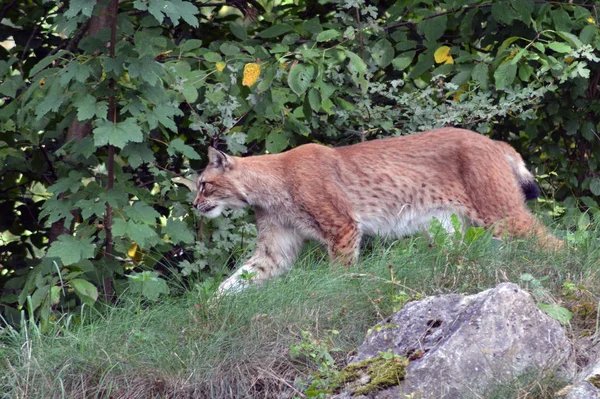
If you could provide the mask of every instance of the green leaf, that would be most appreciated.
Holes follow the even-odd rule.
[[[228,42],[226,42],[222,44],[221,43],[220,50],[224,55],[229,56],[234,56],[240,53],[240,48]]]
[[[497,90],[501,90],[505,89],[511,85],[514,80],[516,76],[517,69],[517,65],[509,62],[504,62],[497,68],[494,74],[495,82]]]
[[[60,301],[60,299],[61,287],[57,286],[52,286],[50,290],[50,305],[52,306],[57,305]]]
[[[81,209],[81,215],[83,219],[87,219],[94,215],[102,217],[106,210],[106,203],[92,199],[85,199],[78,201],[75,205]]]
[[[400,55],[392,60],[392,64],[395,70],[402,71],[407,68],[411,65],[415,55],[415,51],[408,51],[410,52],[405,52]]]
[[[425,35],[426,40],[430,43],[435,44],[436,41],[442,36],[446,29],[447,23],[447,17],[448,16],[444,15],[439,16],[421,21],[417,26],[418,32]]]
[[[499,22],[503,24],[510,24],[516,16],[515,12],[513,10],[510,6],[508,2],[503,0],[497,0],[492,3],[491,15],[494,19]]]
[[[316,112],[320,111],[321,105],[321,97],[319,91],[314,88],[311,88],[308,93],[308,97],[309,103],[312,109]]]
[[[563,7],[558,7],[558,8],[550,12],[552,19],[554,23],[554,29],[560,31],[569,31],[572,25],[569,14]]]
[[[144,138],[141,128],[136,124],[136,120],[133,118],[127,118],[126,120],[115,124],[106,120],[101,120],[97,123],[97,127],[93,130],[94,140],[94,146],[99,147],[110,144],[120,148],[122,148],[129,142],[142,142]]]
[[[42,212],[40,212],[40,219],[49,216],[45,223],[47,227],[53,223],[62,219],[64,219],[64,224],[69,225],[73,218],[72,211],[74,207],[73,203],[68,199],[54,199],[45,201],[42,207]]]
[[[409,75],[410,78],[418,78],[430,69],[434,62],[433,53],[426,53],[419,54],[418,61],[412,69]]]
[[[196,49],[201,47],[202,45],[202,40],[196,39],[191,39],[183,41],[180,45],[181,52],[184,53],[189,52]]]
[[[17,93],[18,89],[24,86],[23,84],[23,80],[20,75],[14,75],[16,76],[11,76],[5,80],[0,86],[0,93],[9,97],[15,98]]]
[[[304,21],[302,24],[303,29],[307,31],[312,34],[318,34],[323,31],[323,28],[321,24],[318,16],[316,16],[312,18],[312,19]]]
[[[269,89],[271,86],[276,75],[277,71],[280,68],[276,65],[277,66],[272,66],[265,69],[264,74],[262,79],[259,83],[257,88],[259,92],[263,92]]]
[[[91,306],[97,301],[98,297],[98,291],[96,287],[88,281],[81,279],[74,279],[70,281],[69,280],[68,285],[72,287],[77,295],[86,305]]]
[[[326,42],[337,38],[341,36],[340,32],[334,29],[330,29],[321,32],[317,35],[316,40],[318,42]]]
[[[153,271],[145,271],[141,273],[134,273],[126,276],[130,279],[129,284],[130,292],[140,294],[146,298],[153,301],[158,300],[161,294],[168,294],[169,290],[168,286],[165,280],[160,278],[157,272]]]
[[[84,175],[82,172],[76,170],[72,170],[67,177],[63,177],[59,179],[51,186],[47,190],[52,193],[55,198],[60,194],[64,193],[68,191],[77,192],[82,185],[82,179]]]
[[[108,105],[106,101],[96,101],[96,98],[89,94],[88,94],[74,103],[77,110],[77,119],[80,121],[85,121],[94,117],[95,116],[102,119],[106,119],[107,117]]]
[[[204,59],[209,62],[213,62],[214,63],[222,61],[222,56],[219,54],[215,52],[207,52],[203,54]]]
[[[74,78],[79,82],[84,82],[90,76],[92,72],[92,68],[87,64],[81,64],[77,61],[71,61],[62,71],[60,78],[60,82],[62,86],[67,86],[70,81]]]
[[[233,35],[237,38],[243,41],[247,39],[248,37],[245,27],[241,25],[234,22],[231,22],[229,25],[230,30]]]
[[[578,37],[568,32],[567,32],[559,31],[561,32],[557,32],[557,34],[570,44],[572,47],[576,48],[580,48],[584,45],[583,44],[579,39]]]
[[[191,82],[185,82],[182,87],[182,93],[186,100],[190,103],[194,103],[198,98],[198,90],[193,86]]]
[[[133,221],[151,225],[155,225],[157,220],[161,215],[151,206],[141,201],[137,201],[131,206],[125,207],[123,210],[126,215]]]
[[[600,178],[596,177],[591,180],[590,185],[589,187],[591,192],[596,196],[600,196]]]
[[[119,218],[114,221],[113,228],[113,234],[117,237],[127,237],[137,244],[142,248],[146,248],[155,244],[159,241],[158,235],[156,233],[149,225],[142,223],[136,223],[135,221],[131,220],[126,221],[120,218]]]
[[[534,0],[514,0],[510,2],[512,6],[517,13],[516,18],[520,20],[529,26],[531,22],[531,15],[534,9]]]
[[[387,67],[392,61],[394,57],[394,49],[392,45],[389,41],[385,39],[381,39],[375,43],[371,49],[371,55],[376,64],[381,68]]]
[[[67,98],[62,91],[60,84],[58,84],[58,80],[54,80],[51,85],[48,91],[45,95],[42,101],[35,109],[36,120],[40,119],[44,116],[51,111],[57,112],[62,104]]]
[[[188,226],[183,220],[177,219],[169,218],[167,222],[166,226],[163,227],[162,232],[170,237],[171,242],[176,243],[183,242],[188,244],[193,243],[195,239],[194,235]]]
[[[292,26],[284,23],[282,24],[277,24],[270,27],[264,30],[259,33],[259,36],[263,38],[274,38],[284,34],[292,30],[293,28]]]
[[[30,70],[29,74],[30,78],[34,76],[43,69],[50,65],[57,59],[64,56],[64,55],[68,53],[68,52],[64,50],[59,50],[56,54],[44,58],[40,61]]]
[[[591,44],[594,40],[598,31],[598,26],[597,28],[595,24],[587,24],[582,30],[579,36],[580,40],[585,44]]]
[[[529,80],[533,73],[533,67],[526,63],[519,66],[518,74],[519,78],[519,79],[525,82],[529,81]]]
[[[292,68],[288,76],[288,84],[290,88],[294,91],[294,93],[300,96],[307,90],[310,85],[314,72],[314,67],[310,65],[298,64]]]
[[[463,70],[457,74],[452,78],[451,83],[456,85],[459,86],[468,81],[471,77],[472,71],[470,70]]]
[[[172,105],[164,104],[158,104],[152,111],[153,114],[162,125],[174,132],[177,132],[177,126],[173,120],[174,116],[183,116],[183,112],[178,108]]]
[[[555,304],[548,304],[538,303],[537,305],[539,309],[546,313],[547,315],[560,322],[561,324],[566,325],[568,324],[572,317],[572,313],[567,309],[563,307],[559,306]]]
[[[586,120],[581,124],[581,128],[580,130],[582,135],[588,142],[592,142],[596,141],[596,136],[595,132],[594,125],[591,120]]]
[[[560,42],[551,42],[547,44],[547,48],[548,47],[554,51],[561,53],[570,53],[573,49],[568,45],[564,43]]]
[[[188,1],[176,0],[149,0],[147,5],[143,0],[136,0],[134,3],[134,7],[140,10],[147,10],[161,25],[163,22],[166,15],[172,22],[174,26],[178,25],[180,19],[182,19],[191,26],[196,28],[200,26],[196,16],[199,12],[198,8]]]
[[[95,244],[92,243],[92,238],[90,237],[79,240],[70,235],[64,234],[59,236],[58,240],[53,242],[47,252],[46,257],[56,257],[60,258],[63,265],[66,266],[76,263],[82,259],[89,259],[94,257],[95,249]]]
[[[128,143],[122,151],[120,155],[128,158],[129,164],[131,167],[136,168],[145,163],[151,164],[155,161],[154,152],[144,143]]]
[[[247,138],[247,134],[242,132],[237,132],[237,131],[227,135],[223,138],[227,145],[227,147],[230,153],[239,154],[247,151],[247,145],[246,147]]]
[[[472,76],[473,80],[479,84],[484,89],[488,87],[489,81],[489,68],[487,64],[483,62],[477,64],[474,68],[472,72]]]
[[[69,3],[69,9],[64,13],[64,17],[70,19],[76,16],[80,13],[88,18],[91,17],[93,9],[96,3],[96,0],[71,0]]]
[[[31,309],[32,311],[37,309],[43,302],[46,298],[50,289],[50,285],[45,285],[41,287],[35,290],[35,291],[31,297]]]
[[[268,134],[266,141],[266,148],[269,153],[278,153],[282,151],[288,147],[290,138],[291,138],[291,134],[288,131],[274,130]]]
[[[185,144],[182,139],[178,138],[171,141],[167,149],[167,153],[171,156],[173,156],[177,153],[181,153],[189,159],[201,159],[200,155],[190,146]]]
[[[163,74],[163,67],[150,56],[145,56],[141,58],[128,58],[127,70],[131,78],[141,77],[146,82],[153,86],[154,86],[159,82],[160,78]]]
[[[349,64],[352,68],[353,69],[360,74],[365,74],[367,70],[367,66],[365,62],[356,54],[350,51],[347,50],[343,53],[349,58],[350,62]]]

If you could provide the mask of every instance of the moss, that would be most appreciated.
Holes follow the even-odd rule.
[[[363,395],[373,391],[380,390],[390,386],[398,385],[404,378],[408,361],[405,357],[401,357],[390,353],[380,353],[379,356],[359,362],[350,364],[340,371],[335,381],[341,386],[346,383],[350,383],[357,382],[362,375],[366,374],[369,379],[367,383],[352,387],[355,395]]]
[[[399,324],[391,323],[389,324],[379,324],[373,327],[367,331],[367,336],[368,336],[374,332],[380,332],[385,329],[392,329],[399,326],[397,325]]]
[[[598,374],[594,374],[594,375],[588,378],[587,381],[595,387],[598,388],[600,388],[600,375]]]

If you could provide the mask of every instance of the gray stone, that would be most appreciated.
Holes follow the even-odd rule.
[[[572,368],[569,364],[571,345],[561,324],[538,309],[530,295],[513,283],[503,283],[494,288],[474,295],[464,296],[456,294],[431,297],[421,301],[409,303],[386,323],[379,324],[369,331],[367,338],[351,361],[353,363],[372,358],[390,350],[395,354],[412,358],[406,370],[406,376],[400,385],[369,393],[368,398],[402,398],[413,393],[415,398],[453,399],[479,397],[494,387],[510,381],[525,373],[532,372],[556,371],[559,367],[565,373]],[[338,395],[339,399],[351,397],[352,391]]]
[[[600,362],[593,364],[581,373],[581,375],[576,384],[563,390],[566,391],[566,399],[600,399]]]

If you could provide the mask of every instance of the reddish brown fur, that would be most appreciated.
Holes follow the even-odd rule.
[[[243,158],[227,156],[214,150],[210,152],[211,163],[199,178],[199,189],[204,182],[204,191],[200,190],[193,204],[210,216],[216,216],[223,207],[237,208],[252,204],[256,209],[259,234],[257,252],[242,268],[257,272],[257,280],[266,279],[289,268],[305,239],[316,239],[327,246],[331,259],[341,259],[346,262],[356,262],[362,234],[403,235],[427,228],[431,217],[438,217],[449,228],[449,214],[456,213],[467,223],[493,228],[495,236],[524,237],[530,235],[537,237],[543,245],[558,247],[562,245],[527,209],[519,183],[532,179],[521,158],[512,147],[468,130],[445,128],[413,135],[376,140],[345,147],[333,148],[309,143],[284,153]],[[225,290],[239,285],[239,271],[220,287]]]

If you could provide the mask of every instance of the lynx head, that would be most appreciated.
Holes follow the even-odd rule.
[[[209,147],[208,154],[209,160],[209,164],[199,177],[197,183],[197,194],[193,204],[203,215],[209,218],[214,218],[220,215],[223,209],[237,209],[245,207],[249,205],[245,194],[241,184],[243,177],[242,175],[243,171],[239,164],[239,160],[235,157],[229,156],[213,147]]]

